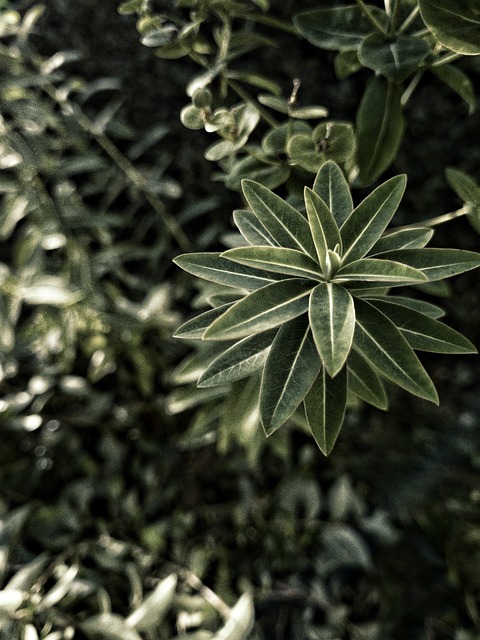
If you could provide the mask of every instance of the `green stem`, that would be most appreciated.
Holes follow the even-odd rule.
[[[364,2],[363,0],[356,0],[357,5],[359,6],[362,12],[376,30],[380,32],[384,36],[388,36],[388,34],[372,13],[369,8]]]
[[[407,30],[409,26],[413,23],[418,14],[420,10],[418,4],[411,12],[407,17],[399,28],[398,30],[398,34],[400,34]]]
[[[465,204],[461,209],[438,216],[425,221],[420,222],[406,225],[402,225],[401,227],[396,227],[396,230],[404,228],[421,227],[433,227],[455,219],[461,217],[470,213],[470,208]]]
[[[277,128],[278,124],[277,120],[261,105],[249,94],[249,92],[242,87],[235,81],[227,78],[227,82],[229,86],[234,92],[246,102],[252,105],[258,112],[263,119],[273,128]]]
[[[389,36],[392,37],[396,35],[397,29],[398,20],[399,16],[399,12],[400,4],[401,0],[394,0],[393,9],[391,16],[390,15]]]
[[[438,67],[452,62],[463,57],[462,54],[457,53],[453,52],[451,52],[446,54],[441,58],[440,58],[431,64],[430,67]]]
[[[417,87],[425,71],[424,69],[419,69],[412,79],[410,83],[402,95],[400,101],[402,109],[406,106],[413,93]]]
[[[246,19],[253,20],[257,22],[294,35],[298,35],[298,33],[294,26],[288,22],[282,20],[277,18],[266,15],[260,14],[245,14],[243,17]]]

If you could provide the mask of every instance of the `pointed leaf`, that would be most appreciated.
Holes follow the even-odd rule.
[[[313,257],[316,255],[308,223],[302,214],[277,195],[259,183],[249,180],[242,180],[242,186],[244,194],[252,210],[270,234],[280,246],[303,251]]]
[[[348,6],[314,10],[298,14],[294,18],[294,24],[297,29],[309,42],[318,47],[329,50],[341,50],[356,49],[361,44],[365,37],[372,33],[375,29],[358,6],[353,5]],[[377,7],[368,5],[368,9],[379,23],[387,30],[388,26],[388,19],[385,13]]]
[[[176,257],[173,261],[178,266],[189,273],[209,281],[228,286],[254,290],[269,284],[273,281],[279,279],[273,274],[268,274],[255,269],[238,264],[221,257],[220,253],[212,252],[198,253],[184,254]]]
[[[308,255],[297,250],[279,247],[254,246],[256,247],[239,247],[228,250],[222,253],[221,256],[234,262],[259,269],[305,278],[322,279],[322,275],[318,264]]]
[[[259,245],[278,246],[276,242],[273,238],[261,223],[253,212],[245,210],[238,210],[233,212],[234,221],[243,237],[252,245]]]
[[[447,48],[464,55],[473,55],[480,54],[480,13],[478,9],[478,3],[474,0],[419,0],[419,6],[423,20],[436,39]]]
[[[361,399],[370,404],[385,411],[388,407],[388,398],[385,389],[381,380],[375,371],[361,355],[352,348],[348,360],[348,389]]]
[[[380,286],[398,286],[426,282],[426,277],[421,271],[401,263],[389,260],[370,258],[363,259],[348,263],[345,267],[340,267],[335,277],[335,281],[345,283],[345,285],[355,282],[366,283],[370,286],[374,282]]]
[[[360,185],[368,185],[375,181],[392,163],[396,157],[403,137],[404,125],[401,104],[402,87],[389,82],[380,76],[376,76],[370,82],[362,98],[357,114],[356,123],[357,145],[357,160],[360,170],[359,181]]]
[[[431,67],[431,71],[445,84],[462,98],[468,106],[469,115],[474,113],[476,106],[476,98],[474,85],[471,80],[462,70],[457,67],[452,65],[445,64],[437,67]]]
[[[372,304],[392,321],[402,333],[412,348],[424,351],[440,353],[455,353],[464,354],[477,352],[476,348],[466,337],[444,324],[426,316],[412,309],[389,303],[385,300],[371,300]]]
[[[346,408],[347,394],[347,375],[345,367],[334,379],[330,378],[323,368],[305,399],[304,403],[307,422],[317,444],[324,455],[328,456],[333,448],[343,423]]]
[[[339,228],[353,211],[353,202],[349,187],[341,169],[332,161],[328,161],[323,164],[318,173],[313,186],[313,191],[319,195],[326,204],[332,213]]]
[[[446,178],[449,185],[463,202],[472,205],[480,205],[480,186],[474,178],[464,171],[449,166],[445,171]]]
[[[393,40],[380,34],[374,33],[364,40],[358,51],[358,56],[361,63],[366,67],[385,77],[395,83],[401,83],[417,70],[429,52],[429,47],[426,41],[416,36],[404,35],[398,35]]]
[[[434,319],[437,319],[445,315],[445,311],[441,307],[422,300],[400,296],[389,296],[381,295],[383,296],[371,295],[368,299],[374,301],[378,299],[389,302],[391,304],[399,305],[416,311]]]
[[[403,195],[406,182],[405,176],[397,176],[380,185],[359,204],[341,227],[340,231],[343,241],[343,264],[357,260],[365,255],[379,239],[396,211]]]
[[[248,376],[262,367],[267,357],[269,348],[276,334],[276,330],[271,330],[266,332],[247,337],[241,340],[225,351],[212,362],[199,378],[197,383],[199,387],[208,387],[232,382]]]
[[[355,312],[353,300],[348,291],[342,287],[331,283],[319,284],[311,293],[309,309],[309,319],[315,343],[323,364],[330,377],[336,376],[345,363],[351,348],[355,327]]]
[[[256,333],[262,332],[280,325],[306,312],[308,305],[308,296],[315,283],[302,279],[289,279],[266,286],[252,293],[233,305],[208,328],[204,335],[204,339],[225,340],[241,338]]]
[[[133,629],[127,626],[124,618],[116,614],[108,613],[100,613],[87,618],[80,625],[81,631],[89,638],[93,638],[101,640],[141,640],[140,635]]]
[[[384,253],[382,257],[407,264],[422,271],[427,277],[429,282],[439,280],[457,275],[480,266],[480,253],[465,250],[453,249],[421,248],[423,249],[409,249],[397,250]]]
[[[320,196],[307,187],[305,187],[304,196],[309,223],[319,262],[325,275],[328,273],[327,262],[327,254],[329,249],[341,252],[342,242],[337,224],[332,213]]]
[[[389,232],[381,236],[372,248],[368,255],[372,257],[390,250],[409,248],[423,248],[429,241],[433,235],[434,231],[430,228],[413,227],[411,228],[404,228],[394,231]]]
[[[175,573],[170,575],[158,583],[156,587],[134,611],[129,615],[125,621],[127,626],[143,632],[149,631],[153,632],[160,624],[171,607],[174,598],[178,577]]]
[[[230,307],[232,303],[228,303],[209,310],[189,320],[180,326],[175,332],[174,337],[188,339],[201,339],[205,331],[211,323],[223,314]]]
[[[354,348],[372,365],[377,369],[379,373],[412,394],[438,404],[438,396],[433,383],[410,346],[401,333],[389,319],[372,305],[367,302],[357,298],[355,302],[357,324],[354,339]]]
[[[306,317],[301,317],[291,320],[282,326],[274,340],[266,362],[262,379],[260,394],[260,410],[262,422],[266,435],[270,435],[290,417],[308,392],[320,370],[320,361]]]

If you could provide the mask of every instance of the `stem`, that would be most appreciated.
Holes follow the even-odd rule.
[[[451,212],[432,218],[428,220],[416,223],[405,225],[400,226],[402,227],[396,227],[396,230],[404,228],[421,227],[430,227],[437,226],[444,223],[468,214],[470,213],[470,209],[466,204],[463,207],[455,211]]]
[[[404,92],[401,97],[401,107],[404,108],[407,104],[413,93],[417,87],[425,71],[421,68],[414,76],[408,86]]]
[[[393,11],[390,17],[389,36],[392,37],[396,34],[399,15],[399,11],[400,5],[401,0],[394,0]]]
[[[382,26],[371,12],[369,8],[364,2],[363,0],[356,0],[357,5],[359,6],[362,12],[376,30],[380,32],[384,36],[388,36],[388,34]]]
[[[204,599],[207,602],[219,612],[221,616],[225,619],[229,617],[231,609],[219,596],[208,587],[192,572],[184,568],[179,568],[178,572],[184,579],[187,584],[197,591]]]
[[[384,0],[384,5],[386,14],[390,17],[391,15],[391,0]]]
[[[242,87],[235,81],[227,78],[227,82],[230,88],[240,97],[246,102],[250,104],[258,111],[260,115],[272,128],[278,128],[278,123],[274,117],[261,105],[249,94],[249,92]]]
[[[261,14],[249,14],[249,13],[242,16],[246,19],[253,20],[257,22],[294,35],[298,35],[298,33],[294,26],[288,22],[282,20],[277,18]]]
[[[418,4],[411,12],[407,17],[399,28],[398,30],[398,34],[400,34],[407,30],[409,26],[413,23],[418,14],[420,10]]]
[[[446,54],[441,58],[440,58],[431,64],[430,67],[438,67],[447,64],[456,60],[463,57],[462,54],[457,53],[453,52],[451,52]]]

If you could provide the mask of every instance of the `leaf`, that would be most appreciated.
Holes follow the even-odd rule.
[[[236,191],[240,191],[242,180],[248,178],[261,182],[262,185],[270,189],[274,189],[286,182],[290,175],[290,167],[285,164],[266,164],[256,158],[249,156],[235,163],[225,178],[225,184],[227,188]]]
[[[475,90],[472,82],[468,76],[460,69],[452,65],[445,64],[440,66],[434,66],[430,67],[431,71],[445,84],[462,98],[468,106],[469,115],[474,113],[476,106],[476,101]]]
[[[325,107],[321,106],[313,105],[308,105],[300,107],[292,107],[288,109],[288,114],[291,118],[306,119],[317,119],[324,118],[328,115],[328,111]]]
[[[81,300],[84,294],[79,291],[72,291],[67,288],[62,278],[53,276],[38,277],[32,284],[19,287],[18,293],[25,303],[33,305],[39,305],[43,304],[58,307],[66,307],[74,304]]]
[[[409,248],[423,248],[429,241],[434,233],[433,229],[426,227],[414,227],[410,228],[404,228],[392,231],[382,235],[369,252],[368,256],[375,256],[391,250]]]
[[[233,214],[234,221],[243,237],[252,245],[260,245],[279,246],[261,223],[253,212],[246,210],[235,210]]]
[[[341,50],[356,49],[361,44],[365,37],[373,32],[374,28],[359,7],[352,5],[348,6],[308,11],[294,16],[293,22],[298,31],[312,44],[323,49],[334,50]],[[388,31],[388,19],[385,13],[376,7],[368,5],[369,9],[375,19]]]
[[[248,593],[244,593],[232,608],[224,626],[216,633],[212,640],[247,640],[252,630],[254,622],[254,610],[252,598]]]
[[[264,152],[270,156],[279,157],[286,153],[287,142],[294,134],[307,134],[310,138],[312,131],[311,127],[305,122],[296,120],[292,121],[290,121],[279,126],[267,132],[262,139],[262,148]]]
[[[93,639],[110,640],[141,640],[140,636],[135,630],[128,627],[124,618],[118,615],[110,613],[102,613],[90,617],[85,620],[79,625],[83,633],[88,637]]]
[[[274,247],[256,246],[254,247],[239,247],[227,250],[221,254],[221,256],[234,262],[259,269],[305,278],[310,278],[318,280],[323,279],[319,266],[315,260],[303,252],[293,249],[289,249],[281,247]]]
[[[349,263],[345,267],[341,267],[336,274],[334,281],[350,284],[352,282],[364,282],[371,286],[374,282],[379,286],[398,286],[426,282],[427,278],[421,271],[404,264],[390,260],[370,258],[362,258],[364,259]]]
[[[217,400],[225,396],[226,391],[224,387],[197,388],[196,386],[177,388],[167,396],[165,404],[165,410],[168,415],[175,415],[195,407],[206,403],[212,400]]]
[[[255,269],[238,264],[221,257],[220,253],[214,252],[198,253],[184,254],[176,257],[173,261],[179,267],[191,274],[206,280],[231,287],[237,287],[251,290],[255,290],[268,284],[277,279],[273,274],[268,274]]]
[[[156,587],[134,611],[129,615],[125,621],[127,626],[143,632],[149,631],[153,632],[156,628],[160,624],[172,605],[178,578],[176,574],[171,574],[158,583]]]
[[[348,122],[328,121],[330,122],[324,122],[317,126],[312,133],[312,138],[316,149],[320,150],[323,161],[329,159],[338,163],[343,163],[352,158],[355,154],[356,142],[352,124]]]
[[[376,33],[366,38],[362,43],[358,51],[358,57],[362,64],[397,84],[401,83],[417,70],[429,52],[429,47],[426,41],[419,37],[407,35],[399,35],[393,39],[387,39],[383,35]]]
[[[340,235],[339,229],[332,213],[320,196],[306,186],[304,192],[305,203],[312,236],[315,245],[316,253],[324,274],[328,273],[327,262],[327,258],[328,250],[337,250],[341,253],[342,241]]]
[[[375,371],[361,355],[352,348],[348,360],[348,389],[361,399],[370,404],[385,411],[388,407],[388,398],[385,389],[381,380]]]
[[[328,161],[322,165],[318,172],[313,187],[313,191],[321,197],[328,207],[333,215],[339,227],[341,226],[353,211],[353,201],[348,184],[341,169],[332,161]]]
[[[432,318],[437,319],[445,315],[445,312],[442,308],[425,301],[401,296],[380,296],[377,298],[393,304],[398,305],[412,309]],[[373,301],[377,300],[376,296],[373,295],[368,298]]]
[[[457,275],[480,266],[480,253],[470,251],[455,249],[421,248],[423,249],[404,249],[387,252],[381,255],[386,258],[404,263],[422,271],[427,277],[429,282],[439,280]]]
[[[351,348],[355,327],[355,310],[353,300],[348,291],[342,287],[331,283],[317,285],[310,295],[309,319],[315,343],[323,364],[330,377],[335,377],[344,365]]]
[[[298,317],[284,324],[278,332],[274,340],[266,362],[262,379],[260,394],[260,411],[262,424],[267,436],[271,435],[279,427],[290,417],[308,392],[320,370],[320,361],[306,317]]]
[[[308,223],[302,214],[277,195],[259,183],[249,180],[242,180],[242,186],[244,195],[253,211],[267,230],[280,246],[303,251],[314,258],[316,254]]]
[[[356,50],[342,50],[334,57],[334,65],[335,73],[338,79],[344,79],[362,69],[362,65],[359,60]]]
[[[480,14],[476,0],[419,0],[418,3],[423,20],[436,39],[447,48],[463,55],[473,55],[480,54]]]
[[[360,171],[358,180],[361,185],[368,185],[375,181],[392,163],[396,157],[403,137],[404,123],[401,106],[401,88],[378,75],[371,80],[361,100],[357,114],[356,122],[357,152],[356,156]]]
[[[307,422],[317,444],[324,455],[328,456],[333,448],[343,423],[346,408],[347,394],[347,379],[346,368],[343,368],[333,380],[324,369],[317,378],[304,401]]]
[[[476,348],[470,341],[461,334],[448,326],[415,310],[393,304],[385,300],[370,300],[376,308],[387,316],[400,330],[412,348],[429,352],[459,354],[476,353]]]
[[[369,364],[374,366],[380,374],[414,395],[428,400],[438,404],[438,395],[431,380],[412,349],[401,333],[388,318],[369,303],[357,298],[355,301],[356,315],[357,320],[353,346],[366,359]]]
[[[464,203],[476,206],[480,206],[480,186],[474,178],[466,172],[449,166],[445,171],[446,178],[449,185]]]
[[[406,176],[396,176],[380,185],[359,204],[345,221],[340,230],[343,243],[343,254],[342,265],[355,261],[363,257],[375,245],[392,218],[400,202],[404,192],[406,181]]]
[[[266,332],[247,337],[241,340],[225,351],[214,360],[202,374],[199,378],[197,385],[200,387],[206,387],[229,383],[243,378],[248,376],[262,367],[267,357],[269,348],[276,334],[276,330],[271,330]]]
[[[308,305],[308,296],[313,286],[313,282],[301,279],[288,279],[280,282],[271,284],[250,294],[235,304],[209,326],[204,335],[204,339],[226,340],[241,338],[254,333],[259,333],[280,325],[306,312]]]
[[[223,314],[232,304],[228,303],[209,310],[189,320],[180,326],[175,332],[174,337],[188,339],[201,339],[205,331],[211,323]]]

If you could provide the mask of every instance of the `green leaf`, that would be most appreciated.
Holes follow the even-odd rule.
[[[319,262],[325,275],[328,272],[327,257],[328,250],[341,252],[342,242],[338,226],[331,211],[319,195],[307,187],[305,187],[304,196],[307,214],[311,232]]]
[[[335,277],[335,281],[344,282],[348,285],[352,282],[364,282],[371,286],[373,282],[380,286],[399,286],[419,283],[428,281],[426,277],[421,271],[404,264],[390,260],[370,258],[363,259],[349,263],[345,266],[340,268]]]
[[[343,243],[343,264],[357,260],[367,254],[370,249],[375,245],[392,218],[400,202],[404,192],[406,183],[406,176],[397,176],[387,181],[379,186],[360,203],[346,220],[340,230]]]
[[[362,69],[362,65],[359,60],[356,50],[342,50],[335,56],[334,63],[335,72],[338,79],[344,79]]]
[[[185,387],[177,388],[167,396],[165,403],[165,410],[168,415],[174,415],[204,404],[210,401],[218,401],[218,399],[224,397],[228,388],[222,387],[197,388],[195,385]]]
[[[423,249],[404,249],[387,252],[381,255],[389,259],[407,264],[422,271],[427,277],[429,282],[440,280],[457,275],[480,266],[480,253],[457,249],[453,249],[421,248]]]
[[[293,120],[285,123],[267,132],[262,139],[262,148],[264,152],[270,156],[280,157],[285,154],[288,140],[295,134],[306,134],[310,137],[312,132],[310,125],[302,121]]]
[[[225,184],[227,188],[236,191],[240,191],[242,180],[247,178],[261,182],[266,187],[270,189],[274,189],[286,182],[290,174],[290,167],[285,164],[273,164],[262,162],[256,158],[249,156],[235,163],[225,178]]]
[[[309,11],[296,15],[293,20],[295,26],[298,30],[309,42],[318,47],[330,50],[341,50],[356,49],[361,44],[365,37],[372,33],[375,29],[358,6],[353,5]],[[388,19],[385,13],[376,7],[368,5],[369,11],[384,28],[388,31]]]
[[[476,101],[475,90],[472,82],[468,76],[460,69],[452,65],[444,64],[444,65],[431,67],[431,71],[443,82],[463,99],[468,106],[470,116],[475,111],[476,105]]]
[[[422,228],[418,227],[404,228],[394,231],[389,232],[381,236],[369,252],[369,256],[374,256],[392,250],[410,248],[423,248],[429,241],[434,233],[433,229],[426,227]]]
[[[189,320],[180,326],[175,332],[174,337],[188,339],[201,339],[205,331],[211,323],[223,314],[232,304],[228,303],[209,310]]]
[[[274,340],[266,362],[262,379],[260,394],[260,410],[262,422],[266,435],[270,435],[290,417],[308,392],[320,370],[320,361],[306,317],[300,317],[289,321],[282,326]]]
[[[233,214],[234,221],[240,232],[247,242],[252,245],[260,245],[279,246],[261,223],[253,212],[246,210],[235,210]]]
[[[444,316],[445,312],[441,307],[422,300],[400,296],[388,296],[387,299],[385,295],[379,296],[372,295],[368,298],[373,301],[380,299],[388,302],[391,304],[399,305],[416,311],[432,318],[437,319]]]
[[[225,340],[241,338],[254,333],[259,333],[275,327],[304,313],[308,307],[308,297],[314,282],[300,279],[289,279],[266,286],[252,293],[236,303],[229,309],[209,327],[204,335],[204,339]]]
[[[106,640],[141,640],[140,635],[133,629],[126,626],[125,619],[118,615],[110,613],[101,613],[87,618],[79,625],[82,631],[88,638]]]
[[[184,254],[176,257],[173,261],[179,267],[191,274],[206,280],[231,287],[238,287],[250,290],[257,289],[266,285],[277,279],[273,274],[268,274],[264,272],[237,264],[222,257],[216,252],[198,253]]]
[[[316,149],[320,150],[322,155],[325,160],[329,159],[338,163],[344,163],[355,155],[356,142],[352,124],[348,122],[329,121],[322,123],[315,128],[312,133],[312,138]]]
[[[178,578],[176,574],[171,574],[164,579],[160,581],[156,587],[145,599],[128,617],[124,622],[127,626],[143,632],[150,631],[152,632],[159,626],[170,609],[172,605]]]
[[[120,4],[118,8],[118,12],[123,15],[131,14],[136,12],[142,10],[145,4],[145,0],[128,0]]]
[[[327,205],[334,217],[339,227],[341,226],[353,211],[353,202],[349,187],[342,171],[334,161],[327,161],[320,169],[315,179],[313,187],[313,191],[320,196]]]
[[[307,220],[299,212],[277,195],[259,183],[249,180],[244,180],[242,184],[244,195],[253,211],[267,230],[280,246],[303,251],[313,257],[316,255],[315,249]]]
[[[323,364],[330,377],[334,378],[343,367],[351,349],[355,327],[355,310],[352,296],[345,288],[331,283],[317,285],[311,294],[309,308],[309,319],[315,343]]]
[[[444,324],[426,316],[415,310],[389,303],[387,300],[370,300],[376,308],[387,316],[400,330],[413,349],[439,353],[464,354],[477,352],[475,346],[461,334]]]
[[[358,181],[362,185],[368,185],[375,181],[392,163],[396,157],[403,137],[404,123],[400,101],[402,91],[400,87],[379,76],[371,80],[361,100],[357,114],[356,123],[357,145],[357,160],[360,170]]]
[[[464,203],[476,206],[480,205],[480,186],[474,178],[464,171],[449,166],[445,171],[446,178],[449,185]]]
[[[322,280],[322,275],[318,264],[309,256],[303,252],[293,249],[278,247],[255,246],[253,247],[239,247],[227,250],[220,255],[227,259],[247,266],[303,278],[312,278],[318,280]]]
[[[288,114],[291,118],[306,119],[316,119],[325,118],[328,114],[328,110],[322,106],[312,105],[306,106],[308,105],[300,107],[292,107],[288,109]]]
[[[197,383],[199,387],[208,387],[232,382],[248,376],[262,367],[267,357],[269,348],[276,334],[276,330],[271,330],[266,332],[247,337],[241,340],[225,351],[214,360],[202,374],[199,378]]]
[[[396,84],[400,84],[416,71],[429,52],[429,47],[426,41],[418,37],[406,35],[399,35],[394,39],[388,39],[376,32],[364,40],[358,51],[359,60],[365,66],[382,75]]]
[[[375,371],[361,355],[352,348],[348,360],[348,389],[361,399],[366,402],[380,409],[385,410],[388,408],[388,398],[385,389],[381,380]]]
[[[425,23],[436,39],[447,48],[463,55],[473,55],[480,54],[480,13],[477,0],[418,0],[421,15]]]
[[[356,314],[356,329],[354,337],[354,347],[379,373],[410,393],[438,404],[438,396],[433,383],[405,338],[390,320],[373,306],[367,302],[357,298],[355,302]]]
[[[317,378],[304,401],[305,411],[308,424],[317,444],[324,455],[328,456],[333,449],[344,420],[347,400],[347,380],[346,367],[333,379],[323,370]]]

